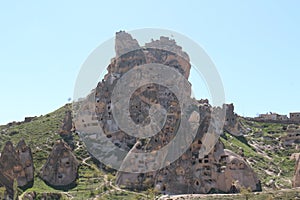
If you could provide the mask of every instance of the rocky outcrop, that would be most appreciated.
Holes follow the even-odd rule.
[[[88,96],[89,101],[82,105],[81,113],[88,113],[81,118],[76,119],[79,125],[92,132],[100,125],[106,136],[116,147],[126,150],[130,154],[142,152],[154,152],[164,147],[175,137],[181,122],[181,112],[179,100],[173,92],[164,86],[153,83],[144,85],[135,90],[130,98],[129,107],[130,116],[134,123],[145,126],[150,123],[151,107],[158,106],[165,108],[167,119],[163,127],[156,135],[146,139],[138,139],[120,129],[113,116],[111,99],[113,90],[121,77],[132,68],[145,64],[156,63],[164,65],[174,69],[187,79],[190,73],[191,65],[188,56],[176,42],[166,37],[162,37],[158,40],[147,43],[144,47],[140,47],[136,40],[123,31],[116,34],[115,50],[117,56],[111,62],[107,69],[108,71],[103,80],[99,82],[94,92]],[[196,130],[196,135],[182,155],[173,162],[168,162],[167,157],[162,158],[164,163],[167,163],[166,167],[146,173],[141,173],[141,166],[133,160],[130,166],[133,172],[131,173],[120,170],[117,174],[117,184],[133,190],[143,190],[153,186],[163,193],[175,194],[188,193],[207,193],[213,191],[231,192],[233,182],[238,182],[241,187],[250,187],[252,191],[261,190],[259,181],[254,172],[243,158],[231,152],[224,149],[224,145],[219,141],[208,147],[206,134],[219,135],[223,134],[223,126],[220,127],[219,122],[223,120],[218,118],[218,113],[226,113],[228,120],[225,124],[226,130],[235,135],[240,135],[241,128],[233,109],[233,105],[225,105],[221,108],[213,108],[207,100],[199,100],[186,118],[199,126]],[[191,83],[179,94],[191,100]],[[89,117],[88,107],[95,103],[95,115]],[[133,84],[137,80],[132,80]]]
[[[115,47],[116,57],[118,57],[127,53],[131,51],[133,51],[139,49],[140,47],[136,39],[133,39],[132,36],[124,31],[119,31],[116,35],[116,40]]]
[[[61,136],[67,136],[71,134],[74,130],[75,129],[73,124],[72,117],[72,112],[73,111],[69,110],[67,111],[66,111],[64,119],[62,125],[61,130],[59,132]]]
[[[21,140],[18,144],[16,150],[14,147],[12,142],[8,141],[5,145],[0,157],[0,181],[1,185],[5,186],[9,198],[13,198],[13,188],[14,180],[17,180],[18,187],[25,188],[29,187],[33,184],[34,174],[34,169],[31,151],[30,147],[27,146],[24,140]]]
[[[227,132],[235,136],[241,136],[247,132],[247,131],[243,126],[239,120],[239,119],[236,113],[234,113],[234,105],[232,104],[225,104],[223,107],[226,111],[225,123],[224,128]]]
[[[56,142],[56,143],[53,147],[52,151],[49,156],[46,163],[44,165],[41,170],[40,176],[46,183],[55,188],[64,189],[70,188],[75,186],[75,182],[77,178],[78,174],[78,166],[79,164],[76,158],[73,154],[70,148],[63,140],[60,140]]]
[[[33,192],[28,192],[23,195],[23,199],[26,200],[32,200],[36,199],[37,195],[36,196],[36,192],[32,191]]]
[[[238,190],[239,189],[244,188],[249,189],[249,187],[251,191],[260,191],[262,190],[260,181],[255,173],[245,159],[233,152],[229,150],[225,149],[224,152],[224,156],[226,156],[226,167],[224,171],[224,175],[222,175],[217,179],[221,182],[219,183],[224,183],[222,191],[230,191],[231,186],[232,188],[232,183],[235,183]]]
[[[300,142],[300,127],[298,125],[294,124],[291,124],[287,126],[287,131],[286,129],[287,135],[281,137],[280,140],[283,146],[286,147],[297,146]]]
[[[34,117],[25,117],[24,122],[24,123],[28,123],[32,121],[37,118],[36,116]]]
[[[30,147],[26,145],[25,141],[23,139],[17,144],[16,149],[16,151],[23,169],[24,173],[22,176],[18,176],[17,179],[18,186],[23,188],[30,187],[33,185],[34,175],[34,167],[32,154],[31,149]]]
[[[59,133],[60,135],[63,139],[69,146],[73,150],[75,146],[74,142],[73,133],[75,131],[75,127],[73,121],[72,111],[71,110],[67,110],[65,113],[65,117],[64,117],[61,129],[60,128]]]
[[[200,155],[200,151],[203,140],[203,134],[207,132],[209,120],[208,121],[209,113],[205,117],[204,115],[197,134],[189,149],[177,160],[166,167],[156,172],[143,174],[139,173],[131,173],[119,172],[117,175],[117,184],[126,186],[130,189],[138,189],[142,190],[150,187],[154,187],[159,191],[166,194],[200,193],[219,192],[235,192],[231,190],[234,183],[235,185],[237,193],[241,188],[249,188],[253,191],[261,191],[261,187],[260,182],[255,173],[244,159],[238,155],[224,148],[224,145],[219,141],[210,152],[203,157]],[[202,111],[211,109],[208,105],[199,105]],[[216,128],[214,131],[218,131]]]
[[[300,187],[300,160],[299,157],[296,161],[295,170],[293,180],[293,187]]]

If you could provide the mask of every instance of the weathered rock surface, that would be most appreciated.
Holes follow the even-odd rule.
[[[245,160],[238,155],[228,150],[224,149],[224,145],[219,141],[209,153],[203,157],[200,157],[200,151],[203,139],[203,134],[207,132],[209,120],[208,119],[209,115],[203,116],[203,120],[200,124],[200,127],[194,141],[186,152],[177,160],[161,170],[156,172],[143,174],[139,173],[130,173],[118,172],[117,184],[126,186],[131,189],[145,189],[152,186],[163,193],[170,194],[195,193],[207,193],[215,191],[227,192],[231,192],[233,182],[236,186],[237,191],[242,187],[249,188],[253,191],[260,191],[261,187],[260,182],[254,172]],[[210,108],[207,106],[200,105],[200,109],[203,111]],[[219,131],[216,128],[215,131]]]
[[[78,175],[78,166],[79,164],[76,158],[73,154],[70,148],[64,141],[60,140],[56,142],[56,143],[53,147],[52,151],[49,156],[46,163],[44,165],[41,170],[40,176],[46,183],[54,187],[60,188],[64,188],[73,187]]]
[[[73,134],[75,130],[75,125],[74,127],[72,112],[71,110],[67,110],[65,113],[65,116],[60,130],[59,131],[60,136],[62,137],[64,141],[68,144],[71,149],[73,150],[75,146],[74,141]]]
[[[183,52],[181,47],[177,45],[175,41],[163,36],[158,40],[152,41],[141,48],[136,40],[131,37],[128,33],[123,32],[119,32],[116,36],[115,48],[116,56],[108,67],[108,72],[102,81],[98,83],[94,93],[89,96],[90,102],[83,106],[82,112],[92,104],[95,103],[95,107],[96,115],[79,119],[81,126],[91,128],[91,132],[94,123],[96,128],[100,125],[106,136],[117,148],[122,148],[130,153],[143,152],[151,152],[160,149],[169,143],[176,135],[180,121],[181,112],[178,99],[175,94],[166,87],[156,84],[148,84],[139,88],[133,93],[129,103],[130,116],[136,124],[147,125],[149,122],[149,115],[151,106],[155,104],[163,107],[166,111],[167,119],[161,131],[151,138],[144,140],[139,139],[127,134],[120,129],[112,116],[111,103],[112,92],[118,80],[127,72],[134,67],[150,63],[156,63],[165,65],[176,70],[188,80],[191,66],[187,53]],[[224,145],[219,141],[208,147],[206,133],[221,135],[223,132],[223,126],[220,128],[216,119],[216,113],[221,113],[226,111],[227,122],[225,122],[225,130],[234,135],[240,135],[242,128],[237,120],[236,116],[233,112],[233,105],[224,105],[223,108],[214,108],[210,106],[207,100],[199,100],[196,109],[196,116],[191,115],[187,118],[200,124],[196,135],[189,147],[176,161],[159,170],[147,173],[140,173],[139,165],[133,164],[130,167],[137,173],[131,173],[119,171],[117,175],[117,184],[132,189],[138,189],[142,190],[150,187],[154,187],[164,193],[176,194],[185,193],[207,193],[214,190],[226,192],[231,192],[233,182],[237,182],[242,187],[250,187],[252,191],[261,190],[259,181],[254,172],[243,158],[229,151],[224,149]],[[182,91],[182,95],[190,98],[191,92],[191,86]],[[202,149],[208,149],[209,147],[210,151],[204,154]]]
[[[67,135],[65,136],[71,135],[74,129],[74,127],[72,119],[72,112],[71,110],[67,110],[65,115],[61,129],[59,132],[61,136]]]
[[[19,159],[15,149],[12,142],[8,141],[5,145],[1,154],[0,160],[1,166],[1,170],[5,175],[13,180],[15,178],[19,176],[22,172],[22,167]]]
[[[296,161],[295,170],[293,180],[293,187],[300,187],[300,160],[299,157]]]
[[[118,57],[129,52],[133,50],[139,49],[140,46],[139,45],[137,40],[132,38],[133,37],[129,34],[123,31],[119,31],[116,35],[116,40],[119,42],[115,43],[115,47],[116,57]]]
[[[300,144],[300,130],[299,126],[294,124],[291,124],[287,126],[287,131],[286,129],[287,134],[286,136],[282,136],[280,139],[281,143],[282,141],[283,146],[289,147],[294,146],[296,146]]]
[[[17,178],[18,186],[20,187],[24,187],[28,186],[28,187],[33,184],[34,176],[34,167],[32,154],[31,149],[30,147],[26,145],[25,141],[23,140],[24,139],[20,140],[16,147],[16,151],[23,169],[24,170],[24,174],[21,175],[23,176],[18,176]]]
[[[5,145],[0,157],[0,181],[1,185],[5,186],[9,198],[13,198],[13,188],[14,180],[17,180],[18,187],[24,188],[28,187],[33,184],[34,174],[34,169],[31,151],[30,147],[27,146],[24,140],[21,140],[18,144],[16,150],[14,147],[12,142],[8,141]]]
[[[223,109],[227,110],[226,111],[226,113],[225,124],[224,129],[231,134],[235,136],[241,136],[247,132],[240,122],[236,113],[234,113],[234,105],[232,104],[225,104]]]

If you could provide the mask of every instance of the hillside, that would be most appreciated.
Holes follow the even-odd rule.
[[[189,56],[175,40],[162,36],[157,40],[151,40],[143,46],[127,32],[121,31],[116,33],[115,42],[116,57],[111,60],[103,79],[85,98],[81,98],[72,105],[68,104],[57,110],[44,116],[36,117],[26,117],[24,122],[13,122],[0,127],[0,146],[3,150],[0,159],[0,185],[5,187],[6,194],[1,190],[2,195],[12,199],[18,195],[26,199],[79,199],[83,198],[118,199],[151,199],[154,194],[170,194],[174,195],[254,192],[283,189],[291,189],[295,163],[290,157],[298,147],[294,145],[300,141],[298,126],[275,123],[254,122],[251,118],[242,118],[235,114],[233,104],[225,104],[221,107],[212,107],[207,99],[197,100],[191,97],[191,84],[188,80],[191,68]]]
[[[27,199],[80,199],[84,198],[109,199],[153,199],[154,195],[166,194],[179,195],[189,194],[244,193],[286,189],[291,189],[296,160],[290,158],[296,155],[300,138],[299,125],[258,122],[250,118],[242,118],[235,114],[233,104],[223,104],[221,108],[210,105],[207,99],[197,100],[191,97],[191,84],[188,80],[191,68],[189,55],[173,39],[162,36],[156,40],[151,40],[143,46],[127,32],[121,31],[116,33],[115,42],[116,57],[112,58],[104,77],[90,93],[73,104],[68,104],[53,112],[39,117],[26,117],[23,122],[13,122],[0,127],[0,147],[2,151],[0,159],[0,186],[4,186],[0,191],[0,195],[13,199],[17,196]],[[300,185],[300,175],[297,170],[297,185]]]
[[[272,189],[287,189],[292,187],[292,183],[295,167],[295,160],[291,159],[293,154],[299,152],[297,144],[285,146],[283,143],[283,139],[288,135],[287,126],[289,125],[277,123],[268,123],[251,121],[241,118],[240,120],[246,128],[250,131],[243,136],[235,137],[227,133],[220,139],[225,143],[226,148],[231,149],[234,151],[238,151],[242,149],[247,160],[257,173],[265,190]]]
[[[61,127],[63,119],[67,110],[71,108],[70,103],[51,113],[35,118],[30,122],[18,124],[4,125],[0,126],[0,148],[2,149],[6,141],[11,141],[15,144],[23,137],[32,150],[35,170],[34,186],[25,191],[19,190],[19,195],[24,197],[25,194],[35,193],[36,199],[40,199],[43,196],[59,195],[54,198],[69,199],[80,199],[84,197],[104,199],[147,199],[154,195],[154,190],[149,190],[142,193],[137,193],[121,189],[114,184],[115,176],[114,172],[101,169],[97,165],[91,158],[80,140],[78,135],[74,134],[73,139],[75,146],[73,151],[80,164],[78,174],[77,186],[67,191],[54,189],[43,182],[39,177],[39,172],[43,164],[45,163],[55,141],[61,138],[58,132]],[[286,124],[267,123],[250,121],[249,119],[239,118],[242,124],[250,131],[243,136],[234,136],[226,133],[221,137],[221,141],[225,144],[225,147],[239,154],[243,153],[248,162],[258,175],[263,187],[263,192],[258,195],[273,194],[272,196],[279,194],[296,196],[299,193],[292,190],[287,190],[292,188],[292,182],[295,166],[295,160],[291,160],[291,155],[297,152],[298,144],[284,146],[282,140],[288,133]]]
[[[19,140],[23,138],[32,151],[35,170],[34,184],[33,187],[23,191],[19,189],[19,195],[23,198],[26,193],[36,197],[34,199],[42,199],[42,197],[48,197],[48,199],[69,199],[71,198],[80,199],[88,197],[95,197],[101,194],[105,194],[109,195],[110,193],[122,197],[140,196],[141,195],[128,191],[123,192],[121,189],[117,188],[113,185],[114,179],[114,174],[100,170],[90,157],[84,146],[81,142],[78,135],[74,134],[73,136],[73,140],[75,147],[73,151],[77,159],[80,163],[78,173],[77,186],[67,191],[54,189],[44,183],[44,181],[40,179],[39,174],[40,170],[47,160],[54,144],[57,140],[62,139],[58,133],[61,127],[66,111],[71,110],[71,104],[68,104],[51,113],[34,118],[31,122],[12,123],[0,126],[0,148],[2,149],[7,141],[12,141],[15,146]],[[0,197],[3,197],[4,188],[1,188],[0,193]]]

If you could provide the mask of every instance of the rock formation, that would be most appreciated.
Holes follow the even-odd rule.
[[[75,186],[75,182],[77,178],[78,172],[78,166],[79,164],[76,158],[73,154],[70,148],[64,141],[60,140],[56,142],[56,143],[53,147],[52,151],[49,156],[46,163],[44,165],[41,170],[40,176],[45,182],[51,186],[56,188],[67,189],[67,188]]]
[[[73,132],[74,128],[72,120],[72,112],[73,111],[69,110],[67,111],[66,111],[62,126],[60,131],[59,132],[61,136],[65,135],[69,135]]]
[[[247,131],[242,125],[236,113],[234,113],[234,105],[232,104],[225,104],[222,108],[226,110],[225,124],[224,129],[229,133],[235,136],[240,136],[246,133]]]
[[[296,161],[295,170],[293,180],[293,187],[300,187],[300,160],[298,156],[298,159]]]
[[[156,105],[162,106],[166,111],[167,119],[162,129],[156,135],[146,139],[137,139],[121,130],[112,115],[112,104],[111,102],[112,92],[118,81],[126,72],[133,68],[144,64],[155,63],[162,64],[176,70],[188,80],[191,66],[189,57],[176,42],[166,37],[162,37],[158,40],[146,43],[144,47],[140,47],[137,41],[131,37],[128,33],[122,32],[117,32],[116,37],[115,46],[116,56],[107,68],[108,72],[105,76],[103,80],[99,82],[94,92],[88,97],[89,102],[82,106],[81,112],[85,112],[90,105],[94,103],[96,112],[95,116],[76,119],[80,126],[85,127],[92,127],[94,123],[96,128],[99,123],[107,138],[118,148],[124,149],[130,153],[139,152],[152,152],[160,149],[169,143],[175,136],[181,121],[180,117],[181,115],[180,105],[176,95],[166,87],[155,83],[147,84],[134,91],[130,99],[129,106],[130,117],[137,124],[145,125],[149,124],[149,116],[151,112],[151,106]],[[207,149],[206,138],[206,133],[221,135],[224,129],[218,126],[218,122],[214,121],[217,117],[217,113],[223,113],[226,109],[226,117],[229,119],[225,123],[226,130],[235,135],[240,135],[241,128],[236,116],[233,112],[233,105],[224,105],[223,108],[215,108],[209,105],[208,100],[199,100],[194,110],[197,114],[194,116],[192,111],[188,119],[199,124],[196,135],[189,146],[177,160],[158,170],[152,172],[140,173],[139,165],[132,164],[130,167],[137,172],[133,173],[119,171],[117,175],[117,184],[132,189],[144,190],[150,187],[155,187],[163,193],[175,194],[188,193],[207,193],[215,190],[225,192],[230,192],[233,182],[238,182],[241,187],[249,187],[253,191],[261,190],[260,183],[254,172],[243,158],[229,151],[224,149],[224,145],[219,141],[211,146],[209,153],[203,154],[203,149]],[[181,95],[190,97],[191,93],[191,84],[183,90]]]
[[[286,136],[282,136],[280,139],[280,140],[284,147],[293,146],[297,146],[300,142],[300,128],[299,126],[294,124],[291,124],[287,126],[287,131],[286,129],[287,134]]]
[[[73,138],[73,132],[75,131],[75,127],[73,123],[72,111],[71,110],[67,110],[65,113],[65,116],[60,130],[59,131],[60,136],[63,138],[63,139],[71,148],[73,150],[75,146]]]
[[[16,176],[12,170],[8,170],[8,164],[6,164],[5,159],[7,159],[7,154],[9,154],[5,152],[7,148],[8,149],[10,148],[7,146],[12,144],[10,143],[11,144],[6,143],[6,144],[0,158],[0,185],[5,187],[7,196],[7,199],[13,199],[14,195],[13,187],[14,181],[14,180]],[[6,153],[6,156],[1,156],[4,155],[5,155]],[[12,160],[15,162],[13,158]]]
[[[199,157],[199,152],[202,146],[203,134],[207,132],[208,124],[207,117],[202,122],[195,138],[189,149],[177,160],[161,170],[156,172],[143,174],[135,173],[129,173],[119,172],[117,178],[117,184],[126,186],[130,189],[145,189],[152,186],[163,193],[170,194],[195,193],[207,193],[215,191],[222,192],[231,192],[232,183],[238,183],[237,190],[241,187],[249,188],[253,191],[261,191],[261,185],[255,173],[244,159],[238,155],[224,148],[224,145],[219,141],[210,152],[202,158]],[[200,105],[200,109],[204,111],[207,107],[203,105]]]
[[[33,184],[34,174],[34,169],[31,151],[30,147],[27,146],[24,140],[21,140],[18,144],[16,150],[11,141],[6,142],[5,146],[1,154],[0,161],[0,181],[1,185],[5,186],[9,198],[13,198],[13,188],[14,180],[17,180],[18,186],[22,188],[26,188]]]
[[[33,185],[34,175],[34,170],[33,159],[31,149],[30,147],[26,145],[25,141],[23,139],[21,140],[20,140],[16,147],[16,151],[22,166],[23,170],[24,170],[24,174],[21,175],[23,176],[18,176],[17,180],[19,188],[20,187],[29,187]]]

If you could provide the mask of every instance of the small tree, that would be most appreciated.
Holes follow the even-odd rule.
[[[152,187],[148,189],[146,193],[147,194],[147,198],[152,200],[155,199],[155,192],[154,187],[153,189]]]
[[[245,196],[246,200],[248,200],[251,192],[252,191],[250,187],[247,188],[242,186],[240,189],[240,193],[244,196]]]
[[[6,192],[5,187],[0,187],[0,199],[4,199],[5,195]]]
[[[275,199],[271,196],[273,195],[269,195],[266,200],[273,200]]]
[[[18,188],[18,184],[16,179],[14,179],[13,186],[14,199],[17,200],[18,200],[19,191]]]

